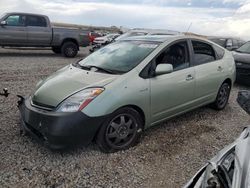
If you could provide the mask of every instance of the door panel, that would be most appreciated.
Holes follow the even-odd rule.
[[[185,69],[152,78],[150,79],[151,95],[151,105],[152,123],[159,121],[166,118],[182,112],[193,107],[193,103],[195,91],[195,72],[193,67],[189,68]]]
[[[26,26],[27,24],[28,37],[28,41],[29,45],[34,46],[50,46],[50,44],[52,40],[52,30],[50,26],[48,24],[45,18],[40,16],[34,16],[28,15],[27,17]]]
[[[27,44],[27,31],[25,27],[6,26],[5,26],[1,27],[0,28],[0,43],[4,45],[23,45]]]
[[[21,15],[10,15],[4,20],[8,23],[6,24],[8,25],[0,26],[0,41],[1,45],[18,45],[23,46],[27,44],[27,30],[24,24],[25,16]]]
[[[32,46],[49,46],[52,40],[52,30],[50,28],[36,27],[29,26],[27,27],[28,35],[28,43]]]
[[[196,81],[195,95],[197,103],[206,103],[213,102],[213,100],[215,100],[218,90],[223,80],[224,76],[224,68],[222,60],[218,60],[215,52],[212,46],[208,43],[201,41],[197,41],[193,40],[192,42],[193,52],[193,64],[195,69]]]
[[[196,81],[196,98],[200,100],[197,101],[209,101],[215,99],[216,95],[224,77],[223,71],[224,73],[223,65],[221,61],[215,61],[213,62],[212,62],[200,65],[195,67]]]

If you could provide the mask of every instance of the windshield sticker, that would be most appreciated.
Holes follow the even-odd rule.
[[[159,45],[155,44],[140,44],[139,47],[144,48],[149,48],[153,49],[157,47]]]

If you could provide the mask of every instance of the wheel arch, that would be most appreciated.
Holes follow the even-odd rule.
[[[62,47],[64,43],[67,42],[72,42],[76,44],[79,51],[79,44],[77,40],[73,38],[67,38],[63,40],[61,44]]]
[[[228,83],[232,89],[232,84],[233,84],[231,79],[230,78],[226,78],[223,82],[222,85],[224,83]]]

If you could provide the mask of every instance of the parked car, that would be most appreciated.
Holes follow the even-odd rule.
[[[203,167],[199,170],[197,174],[183,187],[185,188],[208,188],[206,187],[213,188],[249,188],[250,182],[249,183],[250,177],[250,157],[249,159],[250,151],[250,127],[246,127],[243,131],[238,139],[233,143],[226,147],[222,150],[212,159]],[[250,91],[240,91],[238,97],[238,101],[242,108],[246,110],[250,115]]]
[[[235,79],[235,64],[232,54],[216,44],[199,38],[183,36],[142,36],[129,38],[107,45],[80,61],[67,66],[56,72],[46,79],[38,83],[34,92],[28,97],[20,101],[19,105],[24,129],[44,141],[52,148],[62,148],[79,143],[85,145],[95,140],[101,149],[106,152],[112,152],[129,148],[137,143],[143,130],[148,128],[168,119],[207,104],[211,104],[215,109],[220,110],[224,109],[228,102],[230,91]]]
[[[99,44],[103,45],[107,44],[111,42],[117,37],[120,35],[118,34],[108,34],[102,37],[99,37],[95,38],[93,43],[95,44]]]
[[[133,29],[121,35],[114,40],[116,41],[123,40],[123,39],[134,36],[138,36],[151,35],[178,35],[182,33],[174,31],[167,30],[151,29]]]
[[[243,45],[245,42],[245,41],[238,38],[234,38],[220,37],[208,37],[208,39],[214,42],[227,49],[231,51],[236,49]]]
[[[250,41],[249,41],[239,48],[234,51],[233,54],[235,61],[236,65],[237,81],[237,82],[245,84],[250,86]]]
[[[52,27],[49,19],[47,16],[43,15],[24,13],[8,13],[0,18],[0,46],[5,47],[5,46],[16,47],[51,47],[54,53],[62,54],[67,57],[75,57],[79,50],[79,46],[83,46],[87,44],[83,42],[88,38],[87,32],[81,31],[78,29]]]
[[[88,35],[90,44],[94,44],[93,43],[95,39],[95,38],[100,37],[102,36],[98,33],[96,32],[89,32],[89,34]]]

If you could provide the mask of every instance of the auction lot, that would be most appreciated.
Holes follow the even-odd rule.
[[[105,154],[101,152],[95,144],[63,152],[55,152],[50,150],[29,137],[19,135],[19,113],[16,106],[17,100],[16,94],[25,95],[30,94],[39,80],[44,78],[60,68],[76,61],[84,57],[88,54],[88,48],[82,48],[77,57],[72,59],[60,57],[62,55],[55,55],[51,50],[38,50],[0,49],[0,90],[7,87],[12,94],[7,98],[0,97],[0,187],[114,187],[182,187],[197,171],[201,167],[220,150],[238,137],[244,126],[250,124],[250,118],[239,106],[236,101],[237,94],[240,89],[247,89],[246,87],[238,85],[234,86],[228,105],[225,110],[218,112],[213,110],[208,107],[204,107],[173,119],[148,130],[144,133],[140,143],[136,146],[128,150],[111,154]]]

